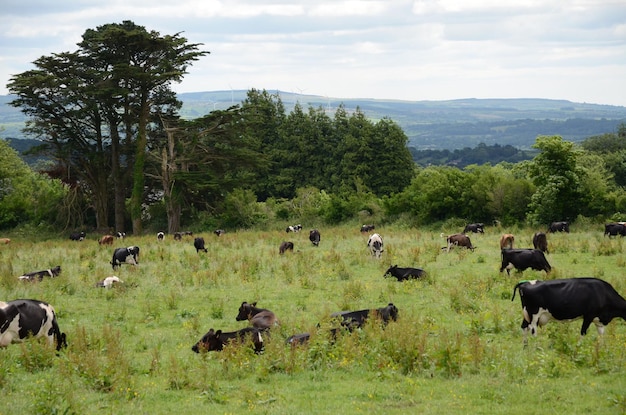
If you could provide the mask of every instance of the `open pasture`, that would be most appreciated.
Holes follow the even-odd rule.
[[[0,385],[4,402],[2,413],[163,413],[181,412],[234,413],[244,410],[272,414],[314,413],[461,414],[626,413],[626,322],[619,318],[609,324],[601,340],[593,324],[585,338],[580,339],[580,320],[569,323],[550,322],[523,348],[520,298],[511,301],[513,287],[519,280],[592,276],[609,281],[623,297],[626,293],[626,263],[624,239],[603,237],[602,225],[579,229],[574,225],[570,234],[549,234],[551,275],[536,271],[500,273],[499,235],[513,232],[516,247],[530,247],[534,229],[485,229],[485,234],[470,234],[475,252],[455,248],[446,254],[441,231],[377,226],[385,245],[381,260],[372,259],[366,246],[368,235],[359,233],[359,226],[320,227],[320,247],[311,245],[306,224],[303,232],[286,234],[282,225],[274,231],[238,231],[217,237],[208,230],[195,235],[204,237],[208,251],[196,253],[192,238],[157,240],[156,235],[131,236],[108,247],[97,244],[101,235],[89,234],[82,243],[63,238],[35,242],[11,235],[11,244],[0,246],[0,301],[32,297],[54,305],[61,329],[67,334],[69,347],[58,355],[39,341],[16,344],[0,350]],[[255,355],[250,347],[229,347],[221,352],[194,354],[190,348],[211,328],[229,331],[245,327],[249,322],[234,320],[243,300],[274,311],[281,325],[273,328],[262,355]],[[383,307],[392,301],[399,310],[399,319],[383,329],[373,321],[351,334],[341,335],[334,343],[328,338],[329,315],[336,311]],[[140,246],[139,266],[124,265],[114,272],[110,264],[113,248],[132,245]],[[429,274],[425,279],[402,282],[382,277],[387,267],[395,264],[401,267],[421,267]],[[63,269],[59,277],[38,282],[18,281],[18,275],[58,266]],[[293,348],[284,344],[287,336],[306,331],[313,333],[310,344]],[[125,283],[111,289],[95,288],[96,282],[115,274]],[[281,241],[293,241],[295,250],[278,255]]]

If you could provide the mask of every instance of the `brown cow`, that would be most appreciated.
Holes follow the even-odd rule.
[[[287,241],[283,241],[285,242],[282,242],[279,248],[279,254],[283,254],[287,251],[293,251],[294,247],[294,246],[293,242]]]
[[[248,303],[244,301],[240,307],[236,320],[238,321],[249,320],[252,326],[258,329],[267,329],[274,325],[278,325],[278,320],[273,312],[269,310],[256,307],[256,302],[252,303]]]
[[[472,251],[476,248],[472,244],[469,237],[464,234],[455,234],[447,236],[447,251],[448,253],[453,246],[464,247]]]
[[[508,248],[509,249],[513,249],[514,239],[514,235],[510,234],[503,234],[500,239],[500,249]]]
[[[533,245],[535,249],[538,249],[546,253],[549,253],[548,248],[548,244],[546,234],[542,232],[536,232],[533,237]]]
[[[11,241],[11,239],[7,238],[0,238],[0,244],[9,244]]]
[[[112,245],[114,241],[114,236],[110,235],[105,235],[99,240],[99,244],[102,245]]]

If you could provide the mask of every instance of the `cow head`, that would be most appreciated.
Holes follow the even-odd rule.
[[[220,339],[220,335],[223,334],[221,330],[214,331],[212,327],[193,347],[192,345],[192,351],[197,353],[211,351],[218,351],[223,349],[223,343]]]
[[[256,302],[252,303],[251,304],[244,301],[241,305],[239,309],[238,315],[236,317],[236,321],[241,321],[248,320],[253,314],[253,308],[255,308],[257,303]]]

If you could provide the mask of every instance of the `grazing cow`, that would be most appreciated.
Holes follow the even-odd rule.
[[[384,277],[385,279],[389,274],[393,277],[397,278],[398,281],[402,281],[412,279],[417,279],[426,275],[426,273],[423,269],[417,268],[404,268],[394,265],[385,272]]]
[[[8,244],[12,241],[11,240],[10,238],[0,238],[0,245]]]
[[[520,273],[528,268],[539,271],[543,270],[547,273],[551,272],[551,267],[547,261],[543,252],[543,251],[536,249],[501,249],[502,262],[500,272],[506,269],[509,276],[511,267],[516,268]]]
[[[96,287],[106,288],[110,288],[114,286],[114,284],[118,283],[122,283],[124,282],[117,277],[118,276],[110,276],[96,283]]]
[[[522,327],[525,337],[529,330],[533,335],[537,335],[537,328],[545,325],[552,319],[563,321],[570,321],[582,317],[581,337],[585,335],[591,323],[595,324],[600,335],[604,333],[604,327],[617,317],[626,320],[626,301],[608,282],[595,278],[570,278],[544,281],[522,281],[514,287],[512,301],[515,297],[515,291],[519,289],[523,312]]]
[[[473,252],[475,248],[472,244],[470,239],[467,235],[463,234],[454,234],[447,237],[447,252],[449,253],[450,249],[455,246],[462,247],[469,249]]]
[[[222,229],[218,229],[213,232],[216,236],[220,237],[218,236],[220,236],[224,234],[225,232],[226,231]]]
[[[622,223],[616,222],[612,222],[614,223],[609,223],[605,225],[604,237],[605,236],[610,236],[608,237],[620,235],[621,236],[626,236],[626,225]]]
[[[212,327],[191,349],[196,353],[212,351],[219,351],[223,350],[224,346],[230,343],[237,343],[242,344],[248,341],[252,342],[255,352],[260,353],[263,349],[263,340],[261,330],[252,327],[248,327],[232,332],[223,332],[220,330],[214,331]]]
[[[288,226],[286,229],[286,231],[287,233],[292,232],[298,232],[303,229],[301,224],[296,224],[298,225]]]
[[[542,251],[542,252],[549,253],[548,248],[547,238],[545,233],[541,232],[536,232],[533,236],[533,247]]]
[[[559,232],[564,232],[568,233],[570,232],[569,227],[569,222],[565,221],[560,221],[558,222],[552,222],[549,226],[548,228],[548,232],[552,233]]]
[[[294,247],[294,246],[293,242],[287,241],[283,241],[280,246],[279,249],[279,254],[283,254],[287,251],[293,251]]]
[[[157,241],[164,241],[165,235],[165,233],[161,231],[157,233]]]
[[[514,235],[510,234],[503,234],[500,239],[500,249],[502,249],[506,248],[511,249],[513,248],[514,240]]]
[[[180,232],[175,232],[174,235],[174,240],[180,241],[182,238],[182,233]]]
[[[69,239],[75,241],[82,241],[84,240],[86,236],[85,232],[81,231],[82,232],[74,232],[70,234]]]
[[[98,240],[99,245],[112,245],[114,240],[114,236],[110,235],[105,235],[101,237],[99,241]]]
[[[138,264],[138,258],[140,250],[138,246],[132,246],[125,248],[115,248],[112,259],[111,264],[114,270],[119,266],[125,263],[136,265]]]
[[[484,224],[482,223],[475,223],[471,224],[467,224],[463,230],[463,234],[467,234],[468,232],[479,233],[484,233]]]
[[[384,251],[383,246],[383,241],[381,236],[377,233],[376,233],[369,236],[368,240],[367,245],[370,250],[371,255],[377,258],[381,258],[383,251]]]
[[[361,226],[360,231],[362,233],[369,232],[375,229],[375,225],[369,225],[365,224]]]
[[[320,232],[316,229],[314,229],[310,231],[309,239],[312,243],[315,246],[319,246],[320,241],[321,237],[320,236]]]
[[[244,301],[240,307],[235,321],[240,321],[249,320],[249,321],[253,327],[264,330],[270,328],[271,326],[278,325],[278,321],[275,315],[272,311],[265,309],[256,307],[256,302],[252,303],[248,303]]]
[[[208,253],[207,247],[206,249],[205,246],[205,242],[204,238],[200,237],[196,237],[194,240],[194,246],[198,254],[201,251],[205,251],[203,252]]]
[[[0,302],[0,347],[5,347],[14,342],[20,342],[29,337],[45,337],[50,345],[56,344],[56,351],[67,346],[65,333],[61,333],[57,322],[55,310],[50,304],[38,300],[21,299],[8,302]]]
[[[20,280],[33,281],[37,280],[42,281],[45,276],[48,276],[52,278],[56,277],[60,274],[61,270],[60,264],[59,265],[51,269],[44,270],[31,272],[23,274],[19,278]]]
[[[371,315],[381,320],[386,325],[391,320],[396,321],[398,317],[398,309],[393,303],[389,303],[387,306],[375,309],[374,310],[368,309],[353,311],[344,311],[332,313],[331,318],[341,318],[341,325],[351,330],[355,328],[361,328],[369,317]]]
[[[120,231],[116,232],[116,235],[118,239],[124,239],[126,235],[126,233],[124,232],[118,232]]]

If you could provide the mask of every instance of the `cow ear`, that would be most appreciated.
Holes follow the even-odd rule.
[[[217,330],[215,333],[216,336],[220,336],[222,332],[222,330]]]
[[[252,306],[256,307],[257,302],[255,302],[251,304]]]
[[[246,303],[246,301],[243,301],[241,305],[243,307]]]

